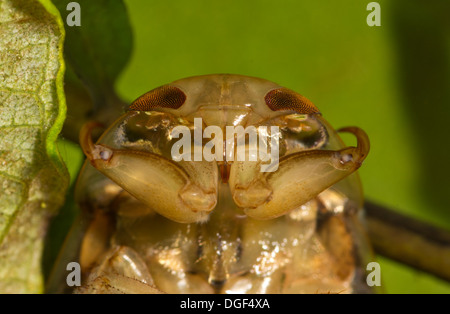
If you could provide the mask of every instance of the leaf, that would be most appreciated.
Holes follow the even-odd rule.
[[[77,142],[79,130],[86,120],[92,119],[97,120],[107,125],[117,118],[123,111],[124,102],[115,94],[114,83],[129,60],[132,50],[132,32],[125,5],[122,0],[79,0],[81,11],[81,27],[66,27],[67,35],[65,45],[65,58],[68,65],[68,71],[66,77],[66,94],[68,98],[68,113],[69,117],[64,130],[64,135]],[[67,5],[71,0],[53,0],[64,19],[72,12],[67,10]],[[83,82],[89,93],[81,85],[76,76]]]
[[[132,36],[131,27],[129,23],[125,5],[122,1],[112,0],[78,0],[81,8],[81,27],[67,27],[67,31],[65,55],[68,62],[74,71],[88,87],[96,93],[100,90],[104,92],[110,88],[126,64],[131,54],[132,48]],[[55,0],[54,2],[60,11],[63,17],[70,13],[66,8],[70,0]]]
[[[49,0],[0,0],[0,240],[0,293],[36,293],[42,291],[41,259],[43,242],[49,218],[55,213],[63,202],[68,183],[68,173],[60,158],[56,145],[56,140],[65,118],[65,100],[63,92],[64,63],[62,53],[64,31],[59,13]]]
[[[65,58],[68,66],[65,76],[65,91],[68,107],[68,118],[63,127],[63,136],[77,143],[80,128],[88,120],[96,120],[108,125],[122,113],[124,104],[115,93],[114,88],[115,81],[127,62],[132,50],[132,33],[125,7],[122,1],[76,1],[80,4],[81,12],[81,27],[69,27],[66,22]],[[68,191],[66,202],[59,214],[53,221],[48,231],[43,260],[43,271],[50,288],[55,281],[54,270],[62,268],[54,264],[60,251],[66,235],[76,216],[79,209],[73,198],[73,191]],[[53,0],[65,20],[70,12],[66,8],[70,1],[64,0]],[[72,165],[74,157],[78,161],[77,154],[72,152],[66,158],[68,166]],[[84,155],[78,147],[79,153],[84,159]],[[94,99],[97,99],[95,108]]]

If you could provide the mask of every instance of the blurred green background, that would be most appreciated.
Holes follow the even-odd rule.
[[[292,89],[306,96],[318,106],[326,119],[337,128],[355,124],[367,132],[371,140],[371,151],[360,171],[366,198],[419,219],[450,230],[449,182],[450,171],[447,123],[450,117],[450,1],[378,1],[381,7],[381,27],[369,27],[366,22],[368,1],[355,0],[291,1],[246,0],[212,1],[201,0],[179,1],[126,0],[126,4],[134,33],[134,48],[132,57],[116,86],[119,93],[126,101],[131,101],[150,89],[183,77],[214,73],[234,73],[265,78]],[[450,284],[386,259],[379,258],[384,289],[389,293],[450,293]],[[83,158],[77,147],[64,141],[61,145],[62,155],[68,159],[72,177],[75,177]]]

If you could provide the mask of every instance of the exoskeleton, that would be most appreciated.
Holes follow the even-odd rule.
[[[75,291],[87,293],[320,293],[348,293],[371,292],[366,283],[365,267],[372,255],[360,219],[363,201],[359,178],[355,173],[369,152],[369,141],[365,132],[355,126],[339,130],[355,134],[357,141],[356,147],[347,147],[312,102],[300,94],[266,80],[238,75],[207,75],[182,79],[155,89],[138,98],[100,137],[94,144],[91,132],[99,125],[88,123],[81,132],[80,142],[87,159],[77,182],[76,198],[83,211],[83,220],[87,222],[79,249],[79,261],[83,276],[83,285]]]

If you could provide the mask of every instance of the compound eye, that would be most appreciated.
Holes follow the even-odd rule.
[[[265,101],[267,105],[270,109],[274,111],[278,111],[285,110],[294,111],[301,114],[315,114],[320,112],[316,106],[309,100],[305,97],[289,89],[285,88],[278,88],[271,91],[267,93],[265,97]]]
[[[159,108],[164,108],[177,109],[181,107],[184,103],[186,99],[185,93],[178,88],[173,86],[164,85],[148,92],[141,96],[132,103],[129,108],[130,111],[150,111]]]

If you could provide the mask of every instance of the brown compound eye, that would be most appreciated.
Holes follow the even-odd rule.
[[[267,105],[270,109],[274,111],[289,110],[294,111],[301,114],[315,114],[320,112],[316,106],[309,100],[305,97],[289,89],[285,88],[279,88],[271,91],[267,93],[265,97],[265,101]]]
[[[178,88],[173,86],[164,85],[148,92],[137,99],[130,105],[129,110],[132,111],[150,111],[159,108],[164,108],[177,109],[181,107],[184,103],[186,99],[185,93]]]

